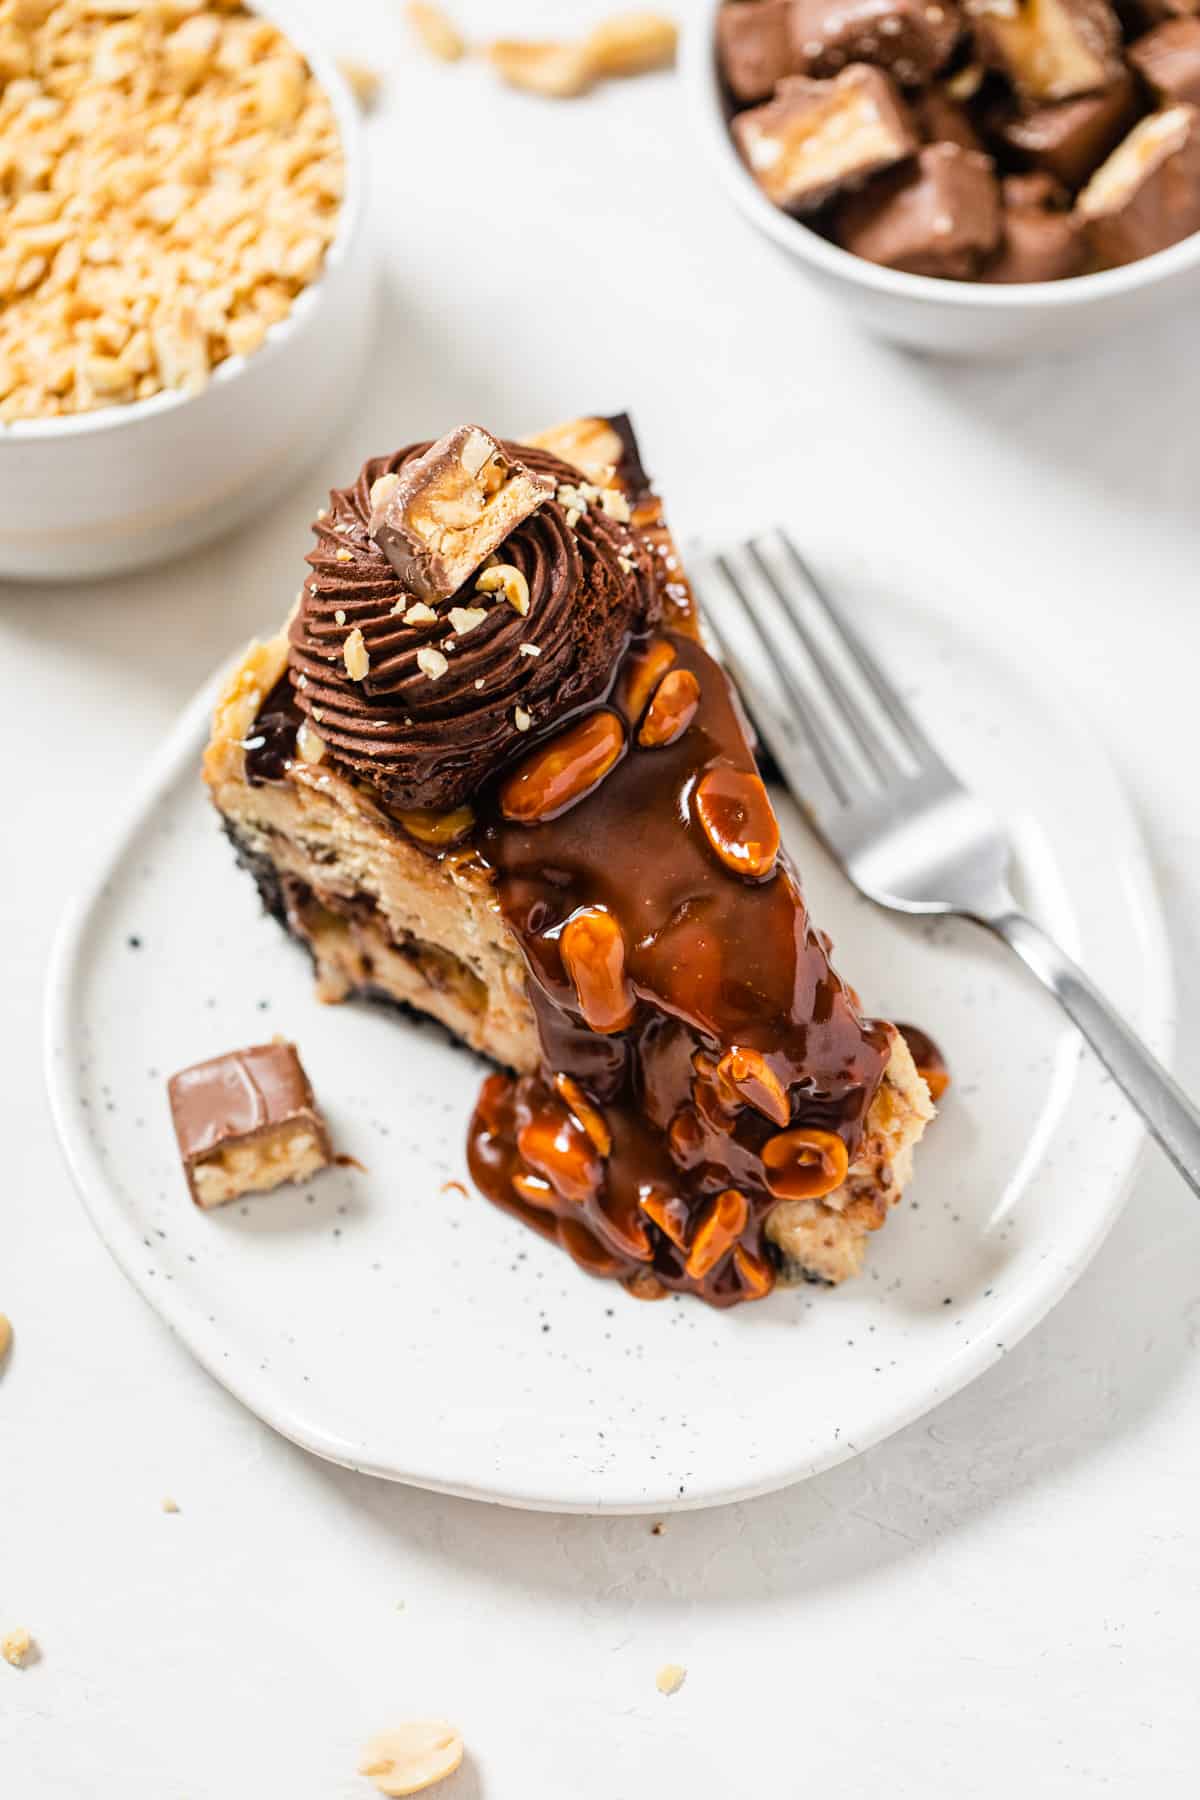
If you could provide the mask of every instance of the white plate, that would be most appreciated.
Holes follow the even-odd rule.
[[[101,865],[68,910],[53,960],[48,997],[48,1076],[57,1127],[89,1215],[123,1270],[210,1372],[274,1428],[323,1457],[391,1479],[510,1504],[559,1510],[658,1511],[751,1497],[815,1472],[882,1438],[964,1385],[1035,1324],[1080,1272],[1120,1208],[1142,1136],[1134,1117],[1058,1013],[1005,951],[970,926],[899,921],[857,899],[792,815],[786,821],[813,910],[870,1010],[924,1024],[945,1047],[956,1083],[920,1154],[912,1193],[874,1243],[866,1276],[840,1290],[778,1290],[767,1302],[720,1313],[679,1297],[649,1306],[579,1272],[566,1257],[474,1194],[443,1184],[465,1179],[463,1133],[483,1066],[433,1028],[358,1006],[323,1008],[312,999],[307,961],[260,912],[251,881],[237,870],[196,777],[210,699],[201,695],[164,746]],[[1159,1050],[1165,1046],[1170,986],[1163,931],[1138,834],[1102,754],[1049,686],[1037,688],[1015,661],[929,617],[864,599],[875,632],[952,758],[1004,812],[1015,834],[1024,896]],[[163,1085],[171,1070],[281,1031],[297,1039],[339,1146],[367,1165],[205,1215],[190,1204],[176,1156]]]

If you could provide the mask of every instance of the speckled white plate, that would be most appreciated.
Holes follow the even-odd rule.
[[[508,1504],[558,1510],[657,1511],[750,1497],[810,1474],[880,1439],[962,1386],[1033,1326],[1078,1275],[1120,1207],[1142,1136],[1132,1114],[1051,1004],[1006,952],[969,926],[899,921],[858,900],[794,818],[785,818],[813,909],[870,1010],[924,1024],[945,1047],[956,1082],[920,1153],[912,1193],[874,1243],[868,1273],[842,1290],[780,1290],[766,1302],[721,1314],[679,1298],[648,1306],[595,1279],[465,1188],[464,1130],[483,1065],[432,1028],[359,1006],[323,1008],[312,999],[307,960],[261,912],[250,880],[237,870],[196,777],[210,695],[191,705],[65,918],[49,977],[48,1082],[60,1136],[90,1217],[124,1271],[204,1366],[270,1425],[320,1456],[391,1479]],[[1023,895],[1161,1052],[1165,1047],[1171,990],[1163,931],[1138,834],[1102,754],[1049,686],[1040,690],[1008,655],[929,617],[861,595],[873,632],[951,757],[1006,814],[1018,845]],[[366,1165],[204,1215],[190,1204],[175,1152],[164,1089],[171,1070],[281,1031],[297,1039],[340,1148]]]

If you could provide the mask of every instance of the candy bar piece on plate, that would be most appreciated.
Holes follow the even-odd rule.
[[[833,194],[901,161],[917,148],[918,139],[897,87],[886,72],[856,63],[829,81],[796,76],[781,81],[771,102],[735,116],[732,128],[744,161],[767,197],[785,209],[800,214],[818,209]]]
[[[426,456],[420,443],[372,461],[322,512],[299,607],[280,638],[251,647],[220,698],[204,766],[214,803],[268,907],[312,955],[322,998],[377,997],[431,1014],[499,1067],[483,1084],[468,1138],[469,1165],[484,1195],[566,1251],[588,1272],[618,1280],[639,1299],[684,1292],[721,1307],[764,1298],[778,1279],[842,1280],[860,1268],[868,1239],[901,1196],[931,1103],[905,1042],[892,1025],[866,1016],[808,914],[726,675],[701,644],[694,600],[626,419],[591,418],[501,449],[551,489],[497,550],[527,588],[525,612],[471,583],[442,612],[416,600],[369,532],[371,489]],[[357,620],[372,661],[370,685],[345,669],[339,615]]]
[[[923,147],[914,161],[880,178],[861,193],[842,200],[833,217],[833,235],[841,247],[878,264],[918,275],[965,279],[975,276],[986,257],[996,248],[1000,234],[1000,196],[991,158],[953,144],[941,143]]]
[[[1200,18],[1179,18],[1160,24],[1133,43],[1128,50],[1128,59],[1160,101],[1200,104]]]
[[[967,11],[981,57],[1007,75],[1022,98],[1030,102],[1058,100],[1108,87],[1121,76],[1119,19],[1108,0],[967,0]]]
[[[1140,109],[1137,85],[1126,70],[1110,86],[1092,94],[1013,111],[992,120],[993,132],[1024,166],[1047,172],[1072,189],[1080,187],[1137,120]]]
[[[179,1149],[193,1199],[202,1209],[218,1206],[248,1193],[266,1191],[286,1182],[302,1182],[332,1161],[329,1136],[294,1044],[276,1039],[269,1043],[227,1053],[174,1074],[168,1082],[169,1101]]]
[[[780,79],[795,72],[789,27],[791,0],[736,0],[718,10],[716,26],[718,55],[724,77],[734,98],[743,105],[769,99]]]
[[[1163,109],[1142,120],[1094,174],[1076,202],[1094,257],[1103,266],[1120,266],[1163,250],[1200,229],[1200,109],[1182,104]]]
[[[1049,175],[1040,172],[1004,178],[1001,184],[1003,202],[1002,233],[999,251],[986,263],[980,278],[989,283],[1006,284],[1055,280],[1084,273],[1086,265],[1086,247],[1080,221],[1069,208],[1067,191]]]
[[[905,86],[927,82],[947,61],[962,31],[963,17],[957,0],[791,0],[789,20],[794,68],[802,73],[831,76],[850,64],[862,61],[886,68]]]
[[[552,490],[550,484],[519,462],[510,460],[497,440],[476,425],[459,427],[398,473],[388,472],[373,483],[368,531],[408,590],[424,601],[444,599],[455,593],[520,522],[539,508]]]

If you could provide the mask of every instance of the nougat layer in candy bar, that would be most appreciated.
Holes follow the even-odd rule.
[[[554,492],[553,482],[507,456],[501,443],[479,426],[458,427],[396,473],[381,477],[372,488],[369,533],[407,589],[425,601],[444,599],[455,593],[512,531]]]
[[[967,0],[967,12],[974,28],[976,44],[983,59],[1003,71],[1026,102],[1061,100],[1107,87],[1119,78],[1121,34],[1118,16],[1107,0]]]
[[[1104,266],[1119,266],[1164,250],[1200,228],[1200,109],[1178,104],[1144,118],[1101,166],[1076,201],[1095,259]]]
[[[815,210],[834,194],[890,167],[916,150],[919,141],[895,84],[883,71],[857,63],[828,82],[795,76],[780,82],[774,101],[735,117],[732,128],[745,162],[768,198],[787,210],[799,213]]]
[[[990,157],[946,142],[923,147],[914,161],[840,204],[833,219],[833,234],[841,247],[878,264],[913,274],[960,279],[971,277],[998,244],[1001,226],[1000,194]]]
[[[303,1181],[333,1159],[328,1133],[294,1044],[278,1041],[230,1052],[179,1072],[169,1079],[168,1094],[180,1154],[193,1200],[203,1208],[220,1205],[249,1192],[266,1191],[286,1181]]]

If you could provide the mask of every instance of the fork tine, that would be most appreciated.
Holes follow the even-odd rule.
[[[768,587],[797,633],[845,726],[877,778],[886,785],[900,773],[896,760],[863,707],[849,691],[807,624],[797,597],[763,554],[757,541],[752,540],[745,547]],[[809,586],[813,585],[811,577],[801,564],[801,573]],[[780,538],[791,548],[781,531]]]
[[[790,704],[786,723],[799,730],[837,802],[844,807],[849,800],[844,774],[844,766],[827,734],[818,728],[810,700],[789,664],[793,649],[775,628],[767,626],[727,557],[719,554],[714,559],[759,641]],[[728,654],[728,641],[717,628],[717,635]],[[755,683],[746,682],[747,695],[757,692]],[[787,726],[781,717],[778,728],[786,732]],[[735,651],[731,661],[738,661]]]
[[[849,621],[841,607],[818,581],[787,533],[780,527],[775,533],[849,659],[857,666],[889,720],[908,746],[921,766],[945,768],[942,759],[895,688],[887,678]]]

